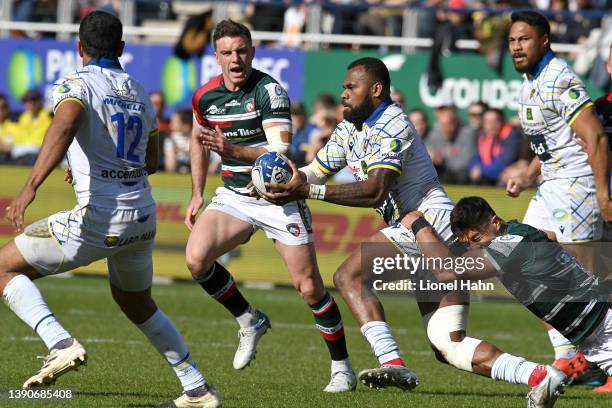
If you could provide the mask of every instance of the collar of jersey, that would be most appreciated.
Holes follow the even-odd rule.
[[[102,57],[95,59],[91,59],[88,64],[88,66],[98,66],[102,68],[117,69],[122,69],[122,67],[118,58],[113,58]]]
[[[380,117],[386,108],[392,104],[393,103],[391,99],[387,97],[387,99],[380,103],[379,105],[373,112],[365,121],[364,123],[368,125],[368,127],[372,127]]]
[[[543,56],[541,59],[536,65],[533,70],[530,74],[535,80],[548,64],[555,56],[554,52],[552,50],[548,50]]]

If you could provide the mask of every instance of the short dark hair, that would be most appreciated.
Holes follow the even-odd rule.
[[[244,25],[240,23],[234,21],[230,19],[219,21],[214,30],[213,37],[213,44],[216,50],[216,43],[220,38],[227,37],[242,37],[246,39],[248,44],[252,46],[252,42],[250,30]]]
[[[193,119],[193,111],[190,109],[180,109],[176,111],[176,113],[181,123],[186,124],[190,124],[191,126]]]
[[[474,229],[479,230],[489,222],[490,220],[496,213],[485,199],[475,196],[463,198],[457,203],[451,213],[450,217],[451,229],[454,234],[459,234],[464,232],[469,229]]]
[[[84,18],[81,23],[79,29],[79,38],[83,49],[88,56],[95,59],[104,57],[111,58],[115,58],[121,55],[123,45],[122,38],[122,22],[115,16],[103,11],[93,11]]]
[[[383,85],[383,95],[386,96],[390,95],[390,90],[391,84],[390,75],[388,70],[386,66],[380,59],[371,57],[365,57],[356,60],[351,63],[346,69],[349,70],[358,67],[362,67],[377,81],[381,82]]]
[[[483,115],[489,112],[492,112],[497,114],[500,119],[504,122],[506,121],[504,112],[501,109],[488,107],[483,113]]]
[[[539,13],[534,11],[527,10],[525,11],[518,11],[511,14],[511,25],[517,22],[522,22],[536,28],[540,35],[546,35],[550,36],[550,25],[546,17]]]

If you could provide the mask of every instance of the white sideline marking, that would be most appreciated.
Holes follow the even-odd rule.
[[[140,345],[145,342],[133,340],[121,340],[109,338],[83,338],[85,339],[78,338],[83,343],[90,343],[107,344],[117,343],[135,345]],[[12,336],[8,336],[3,338],[10,341],[36,342],[42,342],[41,338],[34,336],[24,336],[20,337]]]

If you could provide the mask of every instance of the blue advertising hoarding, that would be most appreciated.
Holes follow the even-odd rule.
[[[28,89],[37,88],[43,92],[48,103],[50,99],[53,83],[64,75],[81,67],[82,62],[76,49],[76,42],[64,42],[49,40],[3,39],[0,43],[0,93],[8,95],[13,110],[22,110],[21,98]],[[123,55],[120,59],[125,70],[133,75],[149,91],[159,90],[163,92],[169,108],[189,107],[192,93],[199,86],[220,73],[220,69],[216,63],[212,49],[207,49],[203,57],[184,61],[173,56],[173,49],[172,45],[127,44]],[[268,49],[258,46],[253,66],[271,75],[285,87],[292,100],[303,100],[304,54],[301,50]]]

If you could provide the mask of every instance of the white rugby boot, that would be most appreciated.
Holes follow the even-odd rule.
[[[247,328],[241,328],[238,333],[239,343],[237,350],[234,357],[233,364],[234,369],[242,369],[249,365],[251,361],[255,358],[257,345],[260,339],[271,327],[270,321],[267,315],[260,311],[257,311],[258,315],[258,320],[255,325]]]
[[[219,394],[213,385],[209,384],[205,384],[205,385],[195,390],[184,392],[178,399],[160,404],[160,407],[169,408],[175,407],[176,408],[217,408],[222,406],[222,401]],[[192,393],[192,396],[187,395]]]
[[[61,349],[51,349],[50,354],[44,357],[44,363],[40,370],[38,371],[23,384],[23,388],[31,388],[51,385],[62,375],[72,370],[77,370],[79,366],[87,364],[87,354],[85,349],[76,339],[72,339],[72,343],[69,347]]]
[[[527,396],[528,403],[527,404],[528,408],[551,408],[554,404],[559,396],[564,393],[566,387],[570,381],[570,378],[566,376],[563,372],[556,368],[551,366],[546,366],[547,374],[542,381],[529,392]]]

